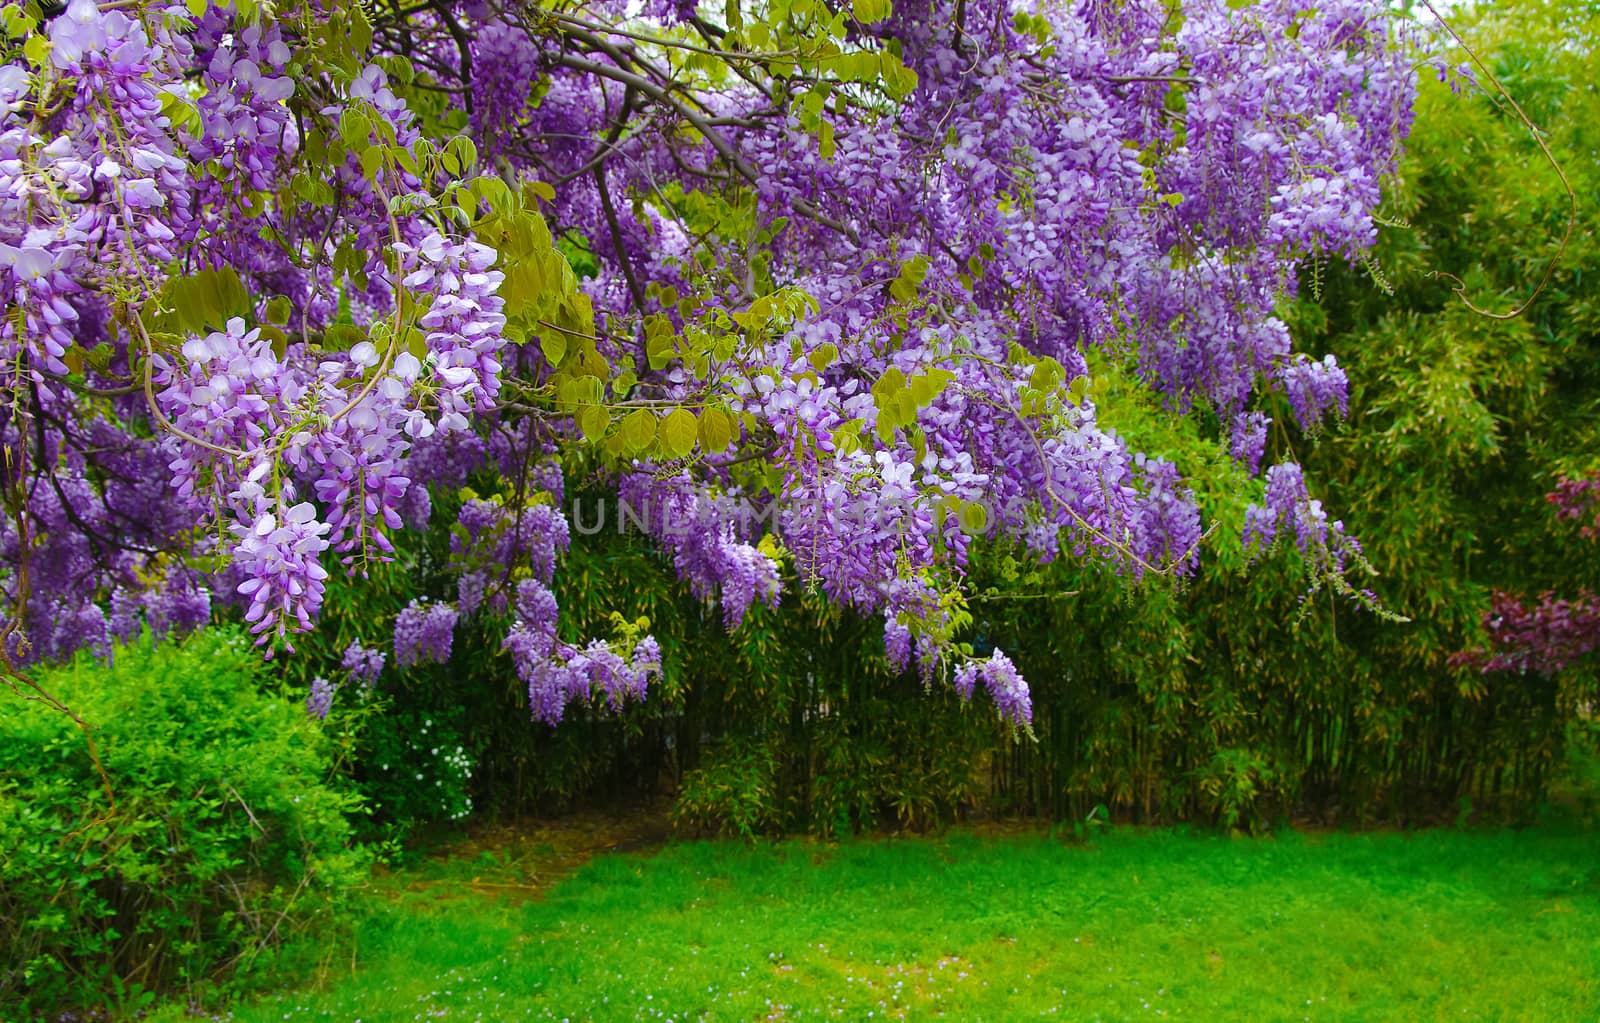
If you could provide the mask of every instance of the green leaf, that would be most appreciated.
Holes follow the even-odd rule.
[[[416,327],[408,325],[404,330],[401,337],[402,344],[409,353],[420,361],[424,361],[428,354],[426,335]]]
[[[43,34],[36,34],[29,37],[23,45],[23,52],[28,61],[36,67],[43,67],[48,57],[49,47],[49,42]]]
[[[892,11],[892,5],[891,0],[853,0],[852,6],[854,17],[863,24],[871,24],[885,19]]]
[[[848,421],[834,430],[831,439],[836,452],[840,455],[849,455],[862,447],[861,430],[863,423],[859,418]]]
[[[447,169],[454,177],[468,174],[477,162],[477,147],[470,138],[461,135],[452,138],[446,146],[442,156]]]
[[[1072,382],[1069,388],[1068,395],[1074,405],[1082,406],[1090,384],[1089,377],[1079,374]]]
[[[708,407],[702,410],[698,423],[699,440],[703,451],[707,453],[721,453],[733,442],[735,430],[733,422],[725,411],[716,407]]]
[[[814,369],[820,373],[837,361],[839,354],[837,347],[831,343],[824,343],[813,350],[808,360]]]
[[[603,385],[600,379],[592,376],[578,376],[566,380],[558,387],[558,401],[567,408],[585,405],[599,404],[603,397]]]
[[[559,367],[566,354],[568,346],[565,334],[558,331],[550,330],[541,333],[539,339],[540,349],[546,359],[552,367]]]
[[[648,409],[639,409],[628,415],[623,422],[622,434],[626,450],[636,454],[648,447],[656,436],[657,422],[655,414]]]
[[[205,269],[170,278],[162,290],[158,306],[163,310],[153,323],[158,329],[178,334],[202,333],[211,328],[225,328],[227,321],[235,317],[252,319],[254,315],[254,301],[233,268],[225,266],[219,269]]]
[[[933,369],[911,378],[910,385],[911,396],[919,408],[928,405],[941,393],[954,375],[952,371],[941,369]]]
[[[646,350],[651,368],[659,370],[665,366],[675,355],[675,337],[669,333],[660,333],[652,334],[647,332],[646,343]]]
[[[365,111],[356,105],[348,106],[341,112],[339,120],[339,131],[340,139],[348,149],[354,152],[365,152],[371,144],[372,125]]]
[[[13,39],[20,39],[27,35],[37,26],[37,20],[17,4],[9,4],[0,9],[0,17],[3,17],[4,25],[8,36]]]
[[[970,535],[978,535],[986,533],[989,527],[989,512],[987,507],[979,502],[963,501],[958,511],[958,520],[963,531]]]
[[[697,420],[693,412],[685,408],[672,409],[663,419],[659,428],[660,439],[663,452],[668,458],[680,458],[689,454],[693,449],[696,442],[698,427]]]
[[[908,302],[915,297],[921,284],[926,277],[930,264],[925,256],[919,255],[904,262],[897,277],[890,285],[890,295],[899,302]]]
[[[266,304],[265,309],[266,319],[271,323],[282,327],[287,324],[292,311],[292,303],[287,297],[279,295],[269,300]]]
[[[917,87],[918,75],[914,70],[908,67],[897,57],[891,53],[880,54],[881,66],[881,76],[888,91],[897,98],[902,98],[908,95]]]
[[[597,442],[604,438],[611,424],[611,417],[609,412],[604,406],[596,405],[591,405],[584,408],[578,416],[578,424],[584,438],[591,442]]]
[[[383,166],[384,150],[380,147],[374,146],[360,151],[359,161],[365,178],[369,180],[376,180]]]
[[[1058,361],[1050,357],[1042,357],[1038,361],[1029,379],[1029,385],[1045,393],[1053,392],[1063,381],[1065,376],[1064,369]]]
[[[909,401],[908,382],[903,372],[898,367],[890,366],[873,385],[872,391],[878,410],[877,428],[881,437],[891,437],[896,427],[908,425],[914,417],[915,406]]]
[[[346,10],[350,23],[348,39],[351,50],[358,55],[368,53],[372,44],[373,32],[371,24],[360,4],[351,4]]]
[[[345,323],[335,323],[330,325],[324,333],[322,341],[322,349],[330,351],[337,351],[348,350],[361,341],[367,339],[367,333],[353,324]]]

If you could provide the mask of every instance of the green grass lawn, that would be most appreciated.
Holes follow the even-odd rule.
[[[655,851],[601,856],[541,892],[552,849],[517,843],[466,847],[453,858],[393,874],[374,886],[353,931],[354,948],[326,949],[318,981],[235,1010],[242,1021],[583,1020],[1019,1019],[1116,1020],[1524,1020],[1546,1023],[1600,1020],[1600,841],[1592,832],[1548,830],[1285,835],[1254,840],[1117,829],[1078,846],[1037,835],[747,845],[731,842],[670,844]]]

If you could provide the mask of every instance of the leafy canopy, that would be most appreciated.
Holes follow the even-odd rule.
[[[698,595],[719,599],[729,626],[794,580],[882,621],[890,660],[971,692],[981,680],[1010,721],[1028,723],[1028,688],[1003,651],[979,659],[965,643],[964,571],[974,537],[1009,536],[1040,558],[1091,557],[1137,577],[1191,572],[1206,524],[1177,464],[1138,453],[1098,405],[1091,363],[1159,396],[1162,415],[1198,417],[1250,475],[1263,472],[1264,392],[1276,392],[1306,429],[1347,404],[1338,362],[1296,354],[1277,311],[1310,254],[1357,260],[1374,241],[1373,213],[1409,122],[1413,77],[1391,13],[1364,0],[1198,0],[1020,7],[993,0],[572,3],[345,5],[77,0],[7,5],[0,89],[0,266],[9,306],[1,331],[8,655],[13,667],[151,627],[188,628],[233,601],[264,645],[314,625],[328,573],[395,557],[439,490],[490,476],[461,506],[450,569],[460,580],[456,602],[413,602],[393,623],[396,662],[447,659],[461,617],[488,616],[543,720],[599,687],[614,701],[643,693],[660,660],[646,622],[578,647],[559,639],[551,580],[570,538],[565,480],[601,481],[657,541]],[[1341,587],[1356,548],[1308,491],[1297,465],[1266,466],[1263,502],[1228,525],[1255,551],[1292,535],[1316,582]]]

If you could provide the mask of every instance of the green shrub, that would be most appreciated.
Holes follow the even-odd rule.
[[[460,822],[471,814],[473,806],[469,785],[472,773],[472,758],[459,732],[440,716],[412,709],[392,709],[367,721],[360,741],[365,760],[365,777],[361,787],[371,805],[397,826],[399,835],[407,834],[414,825],[444,821]]]
[[[735,736],[722,746],[710,752],[699,766],[688,772],[673,808],[673,819],[676,826],[705,832],[724,831],[746,838],[781,830],[783,821],[776,805],[778,758],[773,746],[768,742]]]
[[[367,856],[350,842],[348,815],[360,808],[358,798],[329,787],[329,745],[304,708],[260,693],[261,655],[235,630],[214,630],[177,645],[142,642],[118,649],[113,665],[87,660],[45,672],[37,681],[89,723],[115,802],[108,798],[82,733],[67,715],[10,696],[0,719],[0,1004],[38,1015],[67,1007],[127,1012],[163,993],[243,980],[280,942],[338,908],[344,890],[365,878]]]

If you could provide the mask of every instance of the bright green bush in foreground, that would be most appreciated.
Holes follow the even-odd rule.
[[[359,801],[328,786],[330,751],[304,708],[259,693],[260,654],[234,631],[220,630],[197,635],[182,645],[140,643],[118,650],[113,666],[82,661],[41,675],[39,683],[89,723],[116,803],[112,806],[79,728],[67,717],[40,704],[12,700],[0,720],[0,1019],[16,1007],[29,1014],[64,1005],[128,1007],[164,991],[247,974],[265,954],[338,905],[343,889],[366,878],[367,860],[350,846],[348,817]]]

